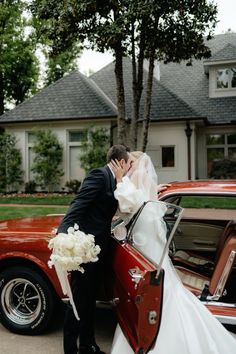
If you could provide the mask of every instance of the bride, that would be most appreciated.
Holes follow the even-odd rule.
[[[165,271],[162,316],[160,329],[154,347],[148,352],[153,354],[236,354],[236,341],[233,337],[195,296],[183,286],[167,254],[163,263],[163,267]],[[144,201],[151,200],[157,200],[157,178],[154,167],[149,156],[144,153],[140,153],[133,166],[130,172],[124,178],[122,169],[118,161],[112,161],[112,168],[116,176],[117,182],[117,187],[115,191],[115,196],[119,203],[119,208],[121,212],[131,217],[137,211]],[[165,203],[161,202],[155,203],[147,203],[136,223],[133,238],[134,245],[144,254],[158,264],[166,241],[166,229],[162,218],[166,211]],[[125,337],[119,325],[116,329],[111,351],[111,354],[135,354]]]

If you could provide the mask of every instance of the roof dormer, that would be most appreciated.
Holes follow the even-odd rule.
[[[209,97],[214,98],[221,97],[225,97],[236,96],[236,47],[231,44],[229,44],[215,54],[209,59],[204,62],[204,69],[206,74],[209,74]]]

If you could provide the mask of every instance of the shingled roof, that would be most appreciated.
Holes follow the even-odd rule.
[[[185,62],[178,64],[172,63],[166,64],[160,63],[161,84],[169,90],[189,106],[200,116],[206,117],[211,124],[225,124],[236,123],[236,97],[229,97],[209,98],[209,77],[204,71],[204,59],[200,60],[193,60],[193,66],[186,66]],[[211,48],[212,55],[211,59],[225,61],[229,60],[231,55],[232,55],[231,59],[236,59],[235,55],[236,39],[236,33],[224,33],[226,34],[217,35],[206,44]]]
[[[94,83],[85,76],[77,71],[73,71],[73,72],[45,88],[31,98],[25,101],[0,117],[0,122],[20,122],[57,120],[92,118],[107,118],[116,117],[117,113],[115,107]]]
[[[151,120],[156,121],[179,119],[185,118],[186,119],[194,119],[199,115],[185,102],[154,78],[153,85],[152,103],[151,110]],[[109,98],[115,105],[116,102],[116,90],[114,68],[114,63],[109,63],[106,67],[92,75],[91,78]],[[125,90],[126,110],[127,118],[131,118],[132,114],[132,64],[130,58],[124,58],[123,63],[123,73]],[[142,98],[141,105],[141,115],[142,115],[144,104],[144,98]],[[146,70],[144,70],[144,82],[148,76]]]
[[[235,46],[231,44],[227,44],[225,47],[213,55],[207,60],[204,61],[204,63],[208,63],[219,61],[227,61],[236,60],[236,46]]]
[[[7,122],[47,121],[52,120],[56,121],[72,119],[97,118],[112,118],[117,116],[116,101],[116,89],[114,69],[114,62],[110,64],[88,78],[76,71],[64,77],[0,117],[0,123]],[[186,66],[185,62],[178,64],[172,63],[166,64],[160,63],[160,81],[154,77],[151,116],[152,121],[159,121],[189,119],[206,119],[212,124],[236,123],[236,97],[209,98],[209,78],[204,71],[204,59],[202,60],[194,60],[192,66]],[[215,37],[207,43],[213,53],[209,61],[210,66],[210,61],[236,59],[236,33],[226,33]],[[130,58],[124,58],[124,76],[126,107],[126,114],[129,119],[132,115],[132,70]],[[141,120],[144,104],[144,99],[141,101]],[[144,78],[148,74],[144,69]]]

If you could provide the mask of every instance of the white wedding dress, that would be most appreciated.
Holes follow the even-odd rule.
[[[196,297],[183,286],[167,254],[164,259],[163,267],[165,271],[163,303],[162,316],[160,329],[153,349],[148,352],[151,354],[236,354],[236,341],[233,337],[213,316],[206,307],[204,307]],[[166,242],[166,228],[163,218],[166,208],[165,204],[161,202],[147,203],[139,217],[137,222],[132,232],[134,244],[142,253],[146,255],[158,264],[160,260],[164,246]],[[122,182],[117,184],[117,188],[114,195],[118,199],[121,212],[133,214],[148,197],[143,188],[132,183],[128,177],[124,177]],[[123,334],[119,325],[116,329],[111,351],[111,354],[133,354],[134,352]],[[140,171],[143,173],[143,167]]]

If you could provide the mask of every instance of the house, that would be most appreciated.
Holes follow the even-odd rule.
[[[236,33],[225,33],[215,37],[207,43],[211,49],[212,55],[208,60],[193,60],[192,66],[186,66],[185,61],[180,64],[172,63],[167,64],[161,63],[156,64],[155,76],[153,84],[153,96],[151,114],[151,123],[147,151],[150,155],[157,170],[160,183],[186,179],[207,178],[210,174],[213,160],[228,158],[236,161]],[[25,182],[33,178],[30,169],[33,159],[32,146],[34,137],[32,131],[34,127],[49,129],[54,131],[64,146],[63,168],[66,172],[61,182],[62,187],[69,179],[77,179],[81,180],[84,176],[84,171],[80,168],[78,157],[80,153],[81,138],[84,129],[92,124],[98,127],[107,127],[114,136],[117,112],[116,105],[116,89],[114,71],[114,62],[87,78],[77,71],[72,72],[0,117],[0,127],[10,133],[15,134],[18,140],[18,146],[22,152],[25,175]],[[131,118],[132,110],[131,62],[127,57],[124,61],[124,71],[126,98],[126,116]]]

